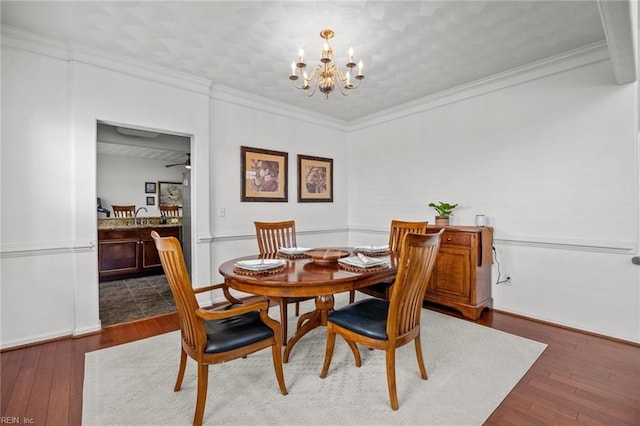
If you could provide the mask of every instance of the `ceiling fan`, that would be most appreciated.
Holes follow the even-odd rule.
[[[186,153],[187,157],[187,159],[182,163],[178,163],[165,165],[165,167],[183,166],[188,169],[192,168],[191,167],[190,158],[190,153]]]

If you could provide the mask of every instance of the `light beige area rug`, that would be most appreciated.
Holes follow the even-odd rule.
[[[361,348],[362,368],[355,368],[352,354],[345,342],[338,337],[332,364],[326,379],[319,378],[324,356],[326,331],[323,327],[314,330],[299,341],[284,369],[289,394],[285,397],[279,393],[269,350],[263,350],[246,358],[210,366],[208,397],[203,423],[216,425],[481,425],[517,383],[544,350],[547,345],[423,309],[422,328],[422,343],[429,380],[420,379],[413,343],[403,346],[397,353],[397,380],[400,409],[394,412],[390,407],[387,390],[384,352]],[[174,332],[86,354],[83,405],[83,425],[187,425],[192,423],[196,396],[196,380],[195,363],[189,359],[181,392],[172,392],[178,368],[180,341],[179,332]],[[302,304],[301,312],[309,311],[311,300]],[[290,330],[295,330],[295,316],[290,321]],[[277,307],[270,315],[278,316]],[[335,304],[342,307],[344,301]]]

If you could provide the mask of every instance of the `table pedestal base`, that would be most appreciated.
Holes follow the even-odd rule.
[[[316,310],[301,315],[297,322],[297,328],[295,333],[286,345],[283,357],[283,362],[287,363],[291,352],[296,343],[305,335],[310,331],[320,326],[326,326],[327,322],[327,317],[329,313],[333,312],[334,308],[334,299],[333,295],[325,295],[316,297],[315,302]]]

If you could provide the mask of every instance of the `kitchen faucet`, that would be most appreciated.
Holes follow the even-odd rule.
[[[138,225],[138,220],[137,216],[140,210],[145,210],[143,211],[147,212],[149,211],[145,208],[147,207],[141,207],[137,209],[134,214],[134,225]]]

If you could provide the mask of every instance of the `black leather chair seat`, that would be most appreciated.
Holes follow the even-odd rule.
[[[249,345],[273,336],[273,331],[261,321],[258,312],[251,312],[244,314],[220,320],[205,320],[205,325],[207,336],[207,344],[204,353],[216,353],[229,351],[233,349]]]
[[[344,328],[359,334],[378,340],[387,340],[386,327],[389,305],[388,300],[370,298],[358,301],[343,308],[335,311],[328,316],[328,320]]]

